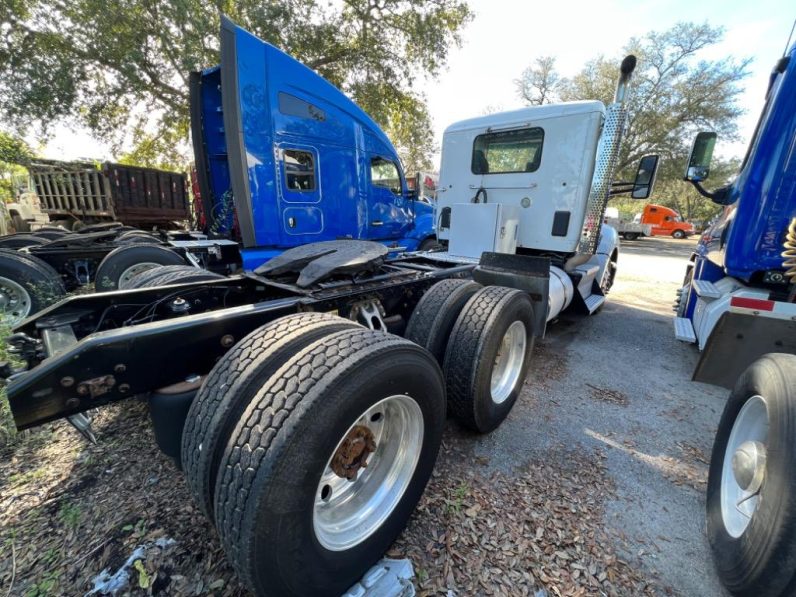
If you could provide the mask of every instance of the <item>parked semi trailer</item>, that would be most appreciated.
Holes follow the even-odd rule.
[[[606,108],[599,101],[539,107],[457,123],[444,133],[437,233],[448,240],[448,250],[406,252],[382,243],[354,238],[297,245],[240,274],[202,281],[180,280],[114,292],[70,297],[22,322],[8,342],[24,366],[9,373],[7,393],[17,427],[22,430],[65,417],[88,439],[95,439],[85,412],[133,396],[148,395],[156,441],[183,471],[196,502],[215,525],[229,559],[246,585],[257,595],[341,594],[382,556],[406,524],[430,476],[438,452],[447,411],[465,427],[484,434],[496,428],[510,412],[531,366],[533,342],[564,309],[594,312],[604,300],[616,265],[616,237],[601,225],[626,116],[623,101],[636,59],[623,60],[614,103]],[[407,209],[406,183],[387,138],[339,92],[301,64],[223,18],[221,33],[221,68],[212,71],[223,112],[224,161],[207,145],[205,159],[218,160],[205,181],[222,198],[227,180],[242,234],[253,248],[270,225],[288,243],[293,230],[310,240],[318,225],[317,184],[325,168],[311,144],[287,134],[287,126],[304,127],[333,142],[319,122],[339,132],[337,151],[355,154],[357,167],[337,182],[350,204],[338,203],[364,234],[391,210]],[[646,159],[634,186],[638,197],[648,196],[656,159]],[[275,205],[262,192],[271,184],[284,184],[285,201]],[[255,247],[244,260],[261,259],[265,252]],[[396,189],[379,184],[386,169]],[[135,275],[133,285],[159,270]],[[358,117],[350,127],[343,111]]]
[[[125,225],[144,229],[185,227],[174,223],[189,221],[190,215],[186,176],[179,173],[112,163],[71,162],[37,159],[26,164],[32,188],[38,198],[40,211],[54,224],[70,230],[102,222],[120,222]]]
[[[685,283],[677,294],[675,332],[677,339],[697,344],[701,352],[693,379],[732,389],[720,421],[713,447],[707,493],[707,529],[719,578],[734,595],[793,595],[796,588],[796,355],[796,110],[796,45],[777,63],[771,75],[764,108],[735,182],[710,192],[701,185],[708,177],[716,133],[702,132],[696,138],[684,176],[699,192],[725,208],[721,216],[703,235],[687,269]]]

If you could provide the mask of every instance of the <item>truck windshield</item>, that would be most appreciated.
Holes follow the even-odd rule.
[[[474,142],[471,170],[473,174],[498,174],[536,171],[540,165],[544,135],[543,129],[538,127],[489,133],[477,136]]]

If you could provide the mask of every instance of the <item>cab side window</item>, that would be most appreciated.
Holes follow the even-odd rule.
[[[380,157],[375,157],[371,159],[371,182],[374,186],[386,188],[397,195],[401,195],[401,181],[398,169],[394,162],[388,160]]]
[[[305,151],[293,149],[284,149],[284,165],[285,185],[287,189],[297,192],[304,192],[316,190],[315,166],[312,153]]]

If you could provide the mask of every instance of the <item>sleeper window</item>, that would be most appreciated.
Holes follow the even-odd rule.
[[[291,149],[284,149],[284,161],[285,183],[287,188],[293,191],[302,192],[315,190],[316,187],[314,159],[312,153],[306,151]]]

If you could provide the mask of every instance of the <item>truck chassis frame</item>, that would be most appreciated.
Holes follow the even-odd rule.
[[[357,319],[368,327],[384,327],[400,333],[420,297],[431,285],[445,278],[468,276],[477,264],[453,264],[415,255],[385,262],[377,271],[321,283],[310,289],[250,273],[216,281],[76,296],[51,307],[18,325],[10,341],[17,355],[28,362],[31,369],[9,376],[8,397],[18,428],[25,429],[137,395],[176,384],[197,375],[205,374],[232,345],[256,328],[282,316],[303,311],[334,312],[343,317]],[[363,322],[362,312],[376,305],[385,317]]]

